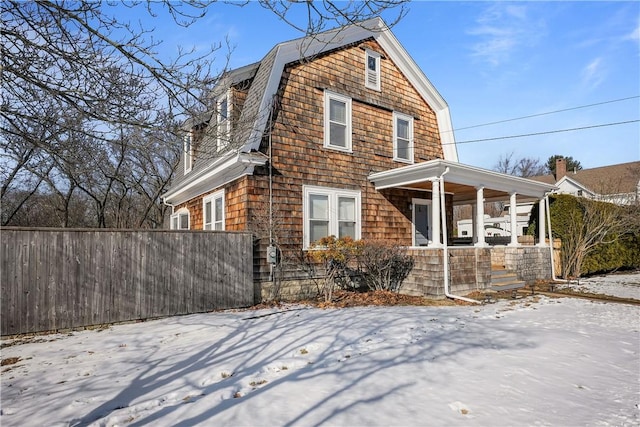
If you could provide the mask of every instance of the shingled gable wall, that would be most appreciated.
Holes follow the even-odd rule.
[[[431,199],[431,192],[395,190],[376,191],[367,178],[370,173],[407,165],[393,160],[393,111],[414,116],[415,162],[443,157],[435,113],[406,79],[374,40],[366,40],[303,62],[290,64],[285,67],[278,94],[278,106],[272,135],[272,144],[274,205],[280,228],[278,239],[283,251],[283,270],[280,277],[299,290],[299,283],[294,280],[303,278],[297,270],[303,238],[303,184],[361,191],[362,239],[390,239],[407,246],[411,245],[412,237],[411,212],[410,207],[412,198]],[[324,90],[328,90],[352,98],[352,154],[323,147],[324,130],[323,119]],[[364,82],[365,48],[381,53],[381,92],[366,88]],[[250,194],[267,196],[267,176],[254,175],[248,179],[252,182]],[[268,277],[268,265],[262,264],[256,278],[264,282]],[[258,253],[255,259],[265,259]],[[262,149],[266,153],[267,147],[264,143]]]

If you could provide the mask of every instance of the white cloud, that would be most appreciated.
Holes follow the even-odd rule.
[[[481,14],[476,21],[478,25],[468,31],[468,34],[478,37],[479,41],[472,46],[473,56],[493,66],[497,66],[509,60],[514,53],[520,48],[534,45],[540,37],[543,32],[544,25],[529,17],[529,9],[527,5],[515,4],[494,3]]]
[[[630,40],[637,43],[640,43],[640,23],[639,25],[635,27],[636,28],[629,33],[625,38],[624,36],[624,40]]]
[[[605,66],[601,56],[593,60],[583,68],[581,76],[582,78],[582,85],[589,89],[593,89],[600,85],[604,81],[606,72]]]

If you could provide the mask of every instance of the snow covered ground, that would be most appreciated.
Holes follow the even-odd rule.
[[[564,284],[559,288],[568,288],[580,292],[585,292],[599,294],[611,295],[624,298],[630,298],[640,300],[640,274],[613,274],[604,276],[596,276],[585,279],[580,279],[578,283]]]
[[[481,306],[409,307],[365,307],[325,310],[296,305],[253,311],[233,311],[185,316],[95,330],[34,337],[31,342],[2,348],[2,359],[20,358],[19,362],[1,367],[1,426],[144,426],[181,426],[204,425],[231,426],[293,426],[322,425],[351,426],[396,425],[463,426],[640,426],[640,306],[566,298],[533,297]],[[605,280],[609,293],[623,285]],[[640,275],[624,279],[638,288]]]

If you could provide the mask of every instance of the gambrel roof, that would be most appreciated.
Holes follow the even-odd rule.
[[[239,122],[251,124],[238,129],[238,134],[233,137],[242,143],[235,149],[216,157],[197,162],[190,173],[177,178],[171,189],[163,196],[164,201],[172,205],[182,203],[245,175],[252,174],[256,164],[265,164],[266,158],[258,152],[263,137],[265,133],[273,100],[279,87],[284,69],[287,64],[311,57],[361,41],[373,38],[380,46],[435,113],[445,160],[457,162],[458,158],[451,121],[449,108],[446,102],[402,46],[381,18],[374,18],[369,20],[321,33],[313,37],[305,37],[278,44],[259,62],[230,72],[227,84],[244,77],[253,79],[243,106]],[[224,85],[224,77],[220,86]]]

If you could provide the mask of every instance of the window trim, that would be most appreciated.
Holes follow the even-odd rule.
[[[332,235],[338,237],[339,224],[338,199],[342,197],[355,199],[355,235],[354,240],[361,239],[362,216],[361,195],[361,190],[354,190],[315,186],[307,185],[303,185],[303,249],[307,250],[311,247],[310,236],[310,215],[308,203],[311,195],[322,195],[328,197],[329,231],[329,236]]]
[[[189,130],[183,138],[183,146],[184,164],[183,162],[184,168],[184,173],[185,175],[191,171],[193,166],[193,132]]]
[[[381,57],[380,53],[367,49],[365,51],[365,87],[371,89],[379,91],[381,90],[380,82],[381,78]],[[374,58],[376,66],[375,75],[376,80],[372,83],[370,79],[369,60],[370,58]]]
[[[414,119],[412,116],[397,112],[393,111],[393,160],[395,161],[412,164],[414,163]],[[403,158],[398,156],[398,120],[403,120],[408,122],[409,126],[408,133],[409,131],[408,140],[408,148],[409,158]]]
[[[173,230],[188,230],[191,228],[190,217],[190,213],[188,209],[186,208],[182,208],[170,215],[170,229]],[[187,218],[187,228],[181,228],[180,225],[180,217],[184,216],[185,214]],[[176,229],[174,226],[174,219],[177,219],[178,226]]]
[[[202,229],[207,231],[206,225],[207,227],[205,212],[207,202],[211,202],[212,211],[211,224],[211,228],[209,230],[224,231],[225,229],[226,214],[225,211],[225,193],[224,189],[203,197],[202,205],[203,209],[202,214]],[[215,202],[218,198],[222,200],[222,218],[216,220],[215,215]],[[215,228],[216,223],[220,223],[222,228],[218,229]]]
[[[347,152],[352,153],[352,100],[351,98],[331,91],[325,90],[324,95],[324,147],[335,150]],[[346,111],[345,147],[334,145],[331,144],[330,119],[330,100],[334,100],[345,103]]]

